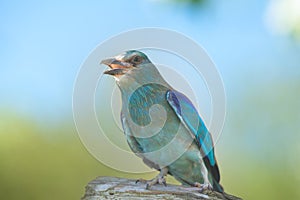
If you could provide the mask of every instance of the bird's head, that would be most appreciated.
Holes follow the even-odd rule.
[[[142,85],[154,83],[159,84],[168,85],[162,77],[159,72],[155,65],[151,62],[145,54],[139,51],[135,50],[130,50],[114,57],[102,60],[100,64],[104,64],[110,67],[110,69],[105,71],[104,74],[112,75],[116,80],[118,86],[120,87],[121,91],[128,91],[133,91]]]
[[[145,54],[139,51],[135,50],[130,50],[111,58],[105,59],[101,61],[101,64],[104,64],[110,67],[110,69],[105,71],[104,74],[112,75],[118,79],[119,79],[126,74],[132,73],[132,71],[139,70],[144,66],[148,64],[151,64],[151,62]]]

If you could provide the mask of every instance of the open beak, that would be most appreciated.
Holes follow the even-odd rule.
[[[104,74],[113,75],[111,76],[121,75],[125,74],[131,67],[132,69],[132,65],[126,62],[121,61],[116,59],[117,58],[110,58],[102,60],[100,64],[104,64],[110,67],[111,69],[105,71]]]

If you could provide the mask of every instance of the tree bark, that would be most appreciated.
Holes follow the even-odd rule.
[[[240,200],[242,199],[228,194],[223,194],[216,192],[207,190],[200,192],[200,188],[194,187],[190,187],[174,185],[168,184],[167,186],[161,185],[156,185],[152,186],[150,190],[146,190],[146,184],[142,182],[136,183],[136,180],[132,180],[123,178],[109,177],[99,177],[94,180],[88,183],[84,196],[83,195],[82,200],[94,200],[109,199],[132,200],[145,200],[158,199],[193,200],[218,200],[223,199],[236,200]]]

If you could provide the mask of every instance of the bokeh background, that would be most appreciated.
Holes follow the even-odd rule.
[[[300,0],[255,0],[249,1],[231,0],[143,0],[121,1],[12,1],[0,1],[0,199],[78,199],[83,195],[85,185],[96,176],[115,176],[135,178],[151,178],[156,173],[142,174],[129,174],[113,170],[103,165],[91,156],[80,142],[72,117],[72,94],[75,78],[81,64],[92,50],[102,41],[125,30],[141,27],[161,27],[178,31],[192,38],[204,47],[216,64],[223,78],[227,97],[227,116],[222,136],[216,147],[222,178],[222,183],[227,192],[248,199],[300,199],[300,67]],[[120,133],[120,140],[124,139]]]

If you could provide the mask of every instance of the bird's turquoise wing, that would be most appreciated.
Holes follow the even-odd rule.
[[[214,153],[214,149],[212,137],[201,118],[196,109],[191,102],[186,96],[181,93],[174,90],[169,90],[166,97],[168,102],[178,117],[181,121],[192,134],[193,137],[199,148],[203,158],[203,160],[208,171],[213,187],[219,191],[223,191],[222,187],[218,184],[220,180],[220,176],[218,167]]]
[[[155,163],[152,162],[143,156],[144,151],[142,145],[140,145],[136,139],[132,134],[129,126],[127,122],[126,118],[123,114],[122,111],[120,116],[121,118],[121,122],[124,133],[126,137],[127,142],[131,150],[138,156],[142,158],[144,163],[150,167],[155,169],[159,170],[159,166]]]

